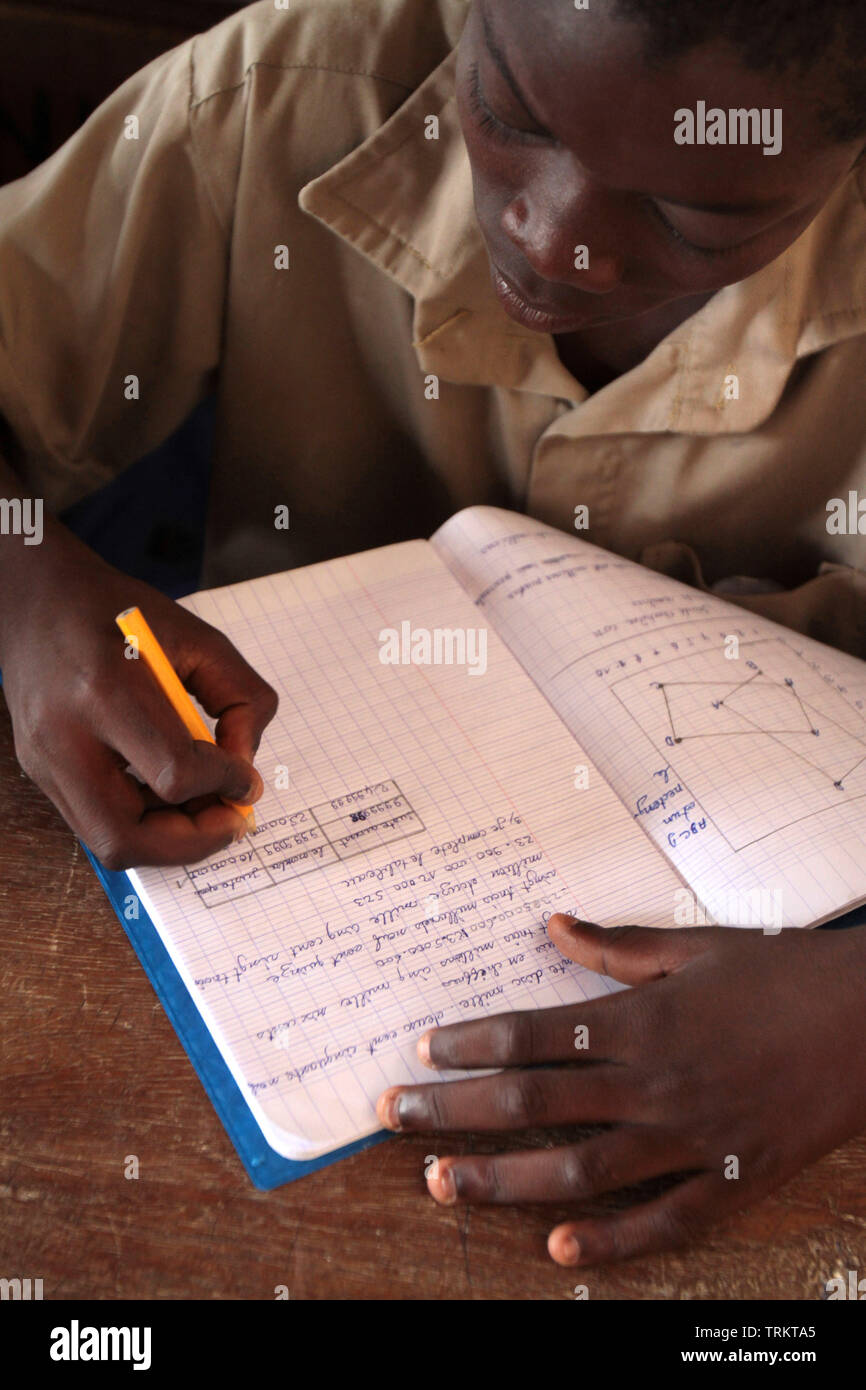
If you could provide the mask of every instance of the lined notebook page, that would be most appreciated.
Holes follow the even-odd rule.
[[[629,812],[698,895],[696,919],[750,926],[806,926],[826,919],[866,899],[866,664],[526,517],[491,508],[472,508],[449,520],[432,541],[474,602],[478,620],[494,626],[566,724],[579,737]]]
[[[375,1130],[374,1100],[388,1084],[432,1079],[415,1054],[416,1039],[428,1027],[500,1011],[571,1003],[616,986],[561,959],[542,925],[551,911],[564,910],[601,922],[666,923],[679,881],[595,770],[579,771],[590,761],[494,633],[487,634],[486,672],[470,676],[468,665],[385,665],[380,659],[382,630],[479,629],[478,612],[427,542],[415,542],[197,595],[183,603],[226,633],[255,668],[280,691],[280,711],[266,732],[256,760],[268,790],[256,807],[257,833],[212,861],[183,870],[144,869],[131,877],[271,1145],[287,1157],[313,1157]]]

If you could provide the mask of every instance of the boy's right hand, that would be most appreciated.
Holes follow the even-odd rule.
[[[108,869],[195,863],[223,849],[247,830],[242,816],[218,798],[251,804],[263,793],[262,781],[252,764],[262,732],[277,711],[277,694],[248,664],[224,635],[151,587],[113,569],[55,523],[44,548],[17,546],[18,563],[4,566],[0,653],[5,693],[13,724],[16,754],[24,771],[52,800],[73,830]],[[115,623],[116,614],[132,606],[140,607],[184,685],[216,721],[216,746],[192,739],[143,661],[125,658],[126,643]],[[0,546],[16,544],[12,537],[2,537]],[[126,770],[134,767],[144,786]]]

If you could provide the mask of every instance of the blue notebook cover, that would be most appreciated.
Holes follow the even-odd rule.
[[[384,1130],[311,1160],[295,1161],[281,1156],[268,1144],[150,918],[125,873],[107,871],[84,845],[85,851],[121,923],[252,1182],[261,1190],[270,1190],[392,1137]],[[131,898],[135,899],[137,916],[126,914]]]

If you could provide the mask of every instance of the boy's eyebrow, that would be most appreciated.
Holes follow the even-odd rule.
[[[532,110],[525,97],[521,92],[494,35],[486,4],[482,3],[479,6],[486,45],[493,59],[502,76],[512,91],[517,100],[542,132],[548,133],[544,122],[539,119]]]
[[[747,202],[725,201],[711,204],[688,200],[665,197],[657,195],[650,195],[655,201],[708,214],[751,216],[778,210],[788,205],[786,199],[778,198],[761,202]],[[479,7],[484,35],[489,52],[501,74],[515,97],[538,127],[546,134],[550,133],[544,122],[536,116],[517,84],[494,34],[486,0],[480,0]]]

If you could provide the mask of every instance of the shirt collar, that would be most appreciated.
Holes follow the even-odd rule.
[[[866,330],[866,170],[854,171],[836,190],[817,218],[779,258],[746,280],[724,288],[670,335],[636,368],[590,397],[559,360],[552,337],[523,328],[504,313],[492,286],[486,249],[474,210],[471,169],[457,114],[454,50],[387,121],[352,152],[301,190],[299,204],[399,283],[414,297],[413,343],[421,371],[460,384],[492,386],[559,397],[579,404],[572,433],[679,431],[698,434],[739,433],[755,429],[775,408],[798,359]],[[733,373],[739,379],[739,397],[728,400],[724,380]],[[428,138],[431,115],[438,118],[438,138]]]

